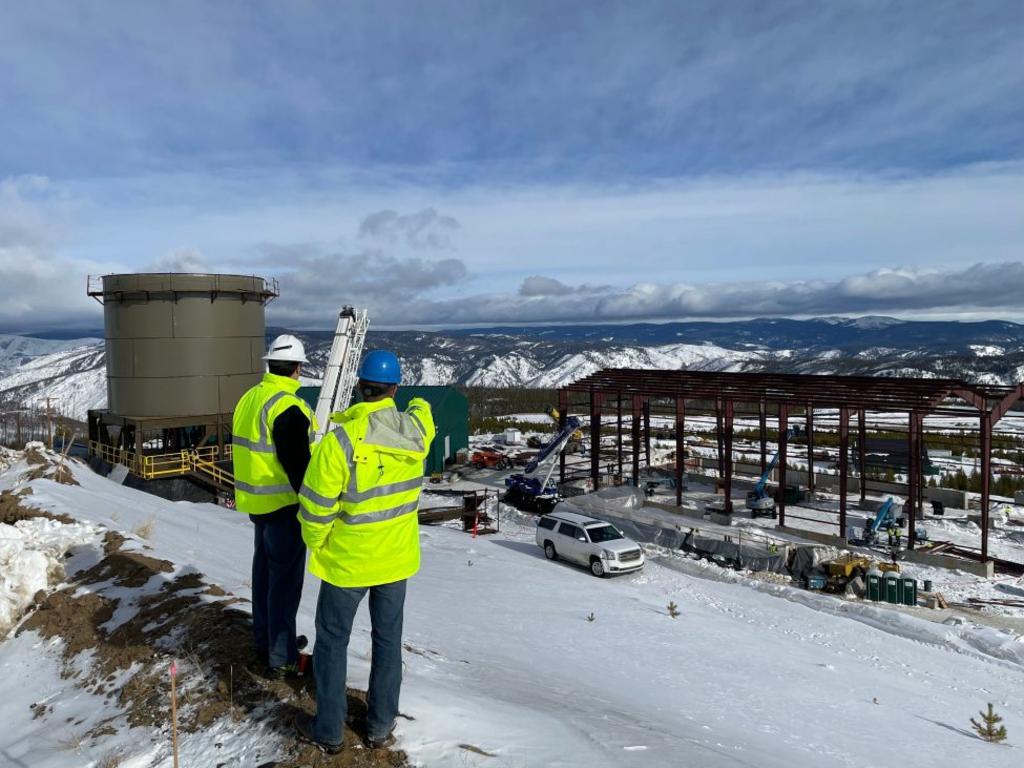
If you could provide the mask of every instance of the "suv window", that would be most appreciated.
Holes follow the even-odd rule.
[[[623,537],[617,529],[610,525],[592,526],[586,529],[591,541],[597,543],[622,539]]]
[[[574,539],[579,539],[582,535],[582,530],[577,526],[564,522],[560,524],[559,533],[570,537]]]
[[[542,517],[539,521],[538,525],[542,528],[548,530],[553,530],[555,526],[556,521],[551,518]]]

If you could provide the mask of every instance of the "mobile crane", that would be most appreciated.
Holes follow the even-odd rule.
[[[776,503],[775,498],[767,490],[767,482],[772,472],[778,464],[780,454],[776,453],[766,467],[754,489],[747,493],[746,506],[754,517],[762,516],[775,518],[777,514],[775,509]],[[796,429],[791,428],[786,432],[787,440],[797,434]]]
[[[580,421],[577,417],[571,416],[566,419],[565,426],[538,451],[537,455],[528,462],[523,473],[518,473],[506,478],[505,482],[507,490],[503,500],[521,510],[544,514],[551,511],[561,499],[557,486],[549,484],[558,459],[576,431],[580,430]],[[550,459],[551,464],[543,480],[532,476],[544,462]]]

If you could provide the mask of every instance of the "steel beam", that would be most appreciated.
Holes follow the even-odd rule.
[[[767,402],[763,399],[758,402],[759,412],[759,428],[761,473],[763,474],[767,467]]]
[[[913,550],[915,546],[916,520],[917,488],[920,481],[920,459],[917,453],[919,445],[917,434],[919,421],[916,413],[912,411],[909,417],[908,448],[908,491],[907,500],[904,510],[904,515],[908,517],[908,539],[907,546],[908,550]]]
[[[632,477],[634,487],[639,487],[640,434],[640,424],[642,409],[642,397],[638,395],[634,395],[632,405],[632,421],[631,425],[632,431]]]
[[[558,395],[558,403],[559,417],[558,422],[559,432],[565,429],[567,418],[569,390],[561,389]],[[559,483],[565,483],[566,456],[565,451],[559,452]]]
[[[620,480],[623,474],[623,427],[622,404],[622,392],[616,392],[617,412],[617,451],[618,473]]]
[[[785,525],[785,498],[787,474],[787,449],[788,441],[786,433],[788,429],[788,405],[780,403],[778,417],[779,445],[778,456],[779,454],[778,471],[779,484],[776,502],[778,513],[778,524],[781,526]]]
[[[847,503],[848,481],[849,449],[849,410],[844,408],[840,410],[839,437],[839,492],[840,500],[839,517],[840,537],[846,538],[847,532]]]
[[[806,441],[807,445],[808,477],[808,493],[813,493],[815,486],[813,455],[814,449],[814,420],[813,405],[809,403],[806,408],[805,424],[807,435]]]
[[[603,393],[591,389],[590,396],[591,468],[590,473],[594,491],[600,487],[600,457],[601,435],[601,416],[603,400]]]
[[[645,466],[649,469],[651,465],[651,446],[650,423],[650,399],[645,397],[643,400],[643,417],[644,439]]]
[[[867,480],[866,473],[866,411],[862,408],[858,410],[858,451],[860,486],[860,501],[862,505],[866,503],[866,484]]]
[[[676,486],[676,506],[682,506],[682,492],[685,475],[685,401],[681,398],[675,398],[675,430],[676,464],[675,474]]]
[[[981,526],[982,530],[981,537],[981,557],[983,562],[988,560],[988,547],[989,535],[991,462],[992,434],[993,421],[989,415],[985,414],[980,419],[981,445]]]
[[[734,405],[731,400],[727,400],[724,405],[724,480],[725,510],[726,514],[731,514],[733,510],[732,503],[732,492],[733,462],[732,458],[733,440]]]

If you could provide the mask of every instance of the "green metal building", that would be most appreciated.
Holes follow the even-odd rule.
[[[396,405],[400,410],[404,410],[412,398],[419,397],[430,403],[437,430],[437,434],[425,463],[425,473],[430,474],[442,472],[447,465],[455,461],[456,455],[459,451],[468,450],[469,434],[468,402],[466,396],[453,386],[399,386],[396,398]],[[320,391],[320,387],[302,387],[297,392],[315,410]]]

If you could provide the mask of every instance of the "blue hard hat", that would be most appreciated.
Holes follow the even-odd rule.
[[[387,384],[399,384],[401,380],[401,367],[398,357],[392,352],[385,350],[373,350],[366,354],[362,361],[358,371],[359,379],[371,382]]]

